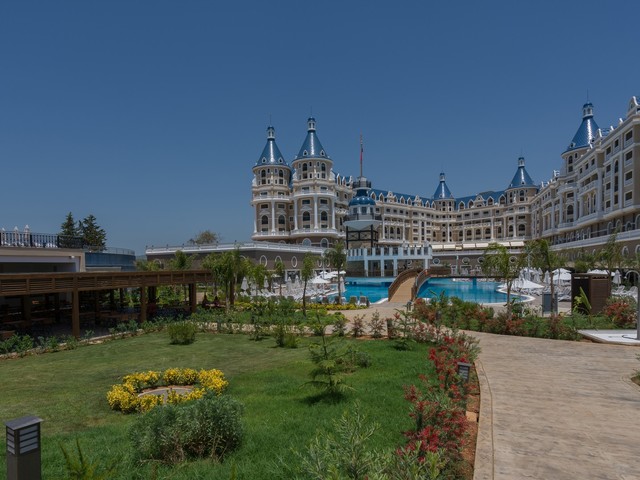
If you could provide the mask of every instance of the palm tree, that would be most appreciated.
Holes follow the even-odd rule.
[[[329,261],[330,265],[338,272],[338,296],[337,298],[338,304],[341,304],[341,272],[346,266],[347,259],[347,255],[345,251],[345,247],[343,242],[339,241],[334,247],[330,249],[325,252],[325,256]]]
[[[239,278],[243,276],[245,270],[244,265],[243,258],[240,254],[239,248],[235,248],[234,250],[224,253],[221,260],[222,264],[222,277],[225,284],[225,288],[227,299],[227,307],[234,305],[235,301],[235,288]]]
[[[213,283],[214,297],[218,297],[218,287],[223,278],[223,269],[222,256],[214,253],[210,253],[202,262],[202,267],[208,270],[212,273],[213,279]]]
[[[483,270],[505,282],[507,293],[507,312],[510,317],[512,311],[511,298],[510,300],[513,281],[519,276],[520,272],[524,265],[525,255],[512,255],[505,246],[497,243],[491,243],[485,251],[483,267]]]
[[[274,268],[274,273],[281,279],[279,283],[279,296],[282,297],[282,283],[284,282],[285,272],[285,266],[282,260],[278,259],[275,261]]]
[[[537,239],[527,244],[525,251],[528,259],[530,259],[532,266],[549,272],[550,286],[551,303],[550,307],[552,312],[556,312],[557,310],[555,291],[554,271],[566,265],[566,258],[561,254],[552,250],[549,242],[545,239]]]
[[[306,253],[304,257],[301,272],[301,278],[304,283],[303,292],[303,314],[306,319],[306,294],[307,284],[310,279],[313,278],[314,272],[314,258],[310,254]]]

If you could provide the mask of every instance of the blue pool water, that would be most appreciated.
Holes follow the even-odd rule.
[[[466,301],[481,303],[506,303],[506,294],[495,291],[500,282],[488,281],[480,281],[473,279],[470,281],[455,281],[450,278],[433,278],[425,282],[418,293],[418,297],[423,298],[432,298],[438,296],[444,291],[446,295],[450,297],[454,296]],[[516,298],[513,294],[511,298]]]
[[[424,283],[417,296],[421,298],[431,298],[439,295],[443,290],[449,298],[454,296],[466,301],[481,303],[506,303],[506,294],[495,291],[500,282],[488,281],[454,281],[450,278],[433,278]],[[388,297],[388,289],[394,278],[385,277],[379,278],[370,277],[366,278],[352,277],[346,277],[345,282],[346,291],[342,292],[342,296],[348,301],[351,296],[367,296],[372,304]],[[512,294],[512,299],[517,297]]]
[[[345,291],[341,294],[348,302],[352,295],[358,298],[361,296],[366,296],[371,303],[375,303],[383,299],[388,297],[388,288],[394,280],[393,278],[383,277],[376,278],[372,277],[365,278],[353,277],[345,277]]]

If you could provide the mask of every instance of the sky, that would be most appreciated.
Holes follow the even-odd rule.
[[[252,170],[266,142],[266,127],[275,126],[276,142],[290,164],[305,139],[309,115],[317,120],[317,133],[338,174],[358,176],[361,133],[364,139],[364,171],[374,188],[431,197],[443,171],[454,197],[506,188],[517,168],[517,157],[524,155],[528,172],[536,183],[548,181],[580,124],[584,102],[593,102],[596,121],[601,127],[616,125],[632,96],[640,94],[640,71],[636,1],[429,1],[163,1],[159,0],[57,1],[6,0],[0,3],[0,163],[2,167],[0,225],[8,230],[28,224],[32,232],[57,233],[69,212],[78,220],[92,213],[107,233],[107,244],[144,254],[145,246],[182,245],[202,230],[217,232],[222,242],[249,241],[254,227],[251,200]]]

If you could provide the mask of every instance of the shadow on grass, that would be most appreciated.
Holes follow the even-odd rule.
[[[300,401],[307,405],[311,406],[320,403],[325,403],[333,405],[338,404],[344,401],[348,397],[344,393],[334,392],[321,392],[316,394],[307,396]]]

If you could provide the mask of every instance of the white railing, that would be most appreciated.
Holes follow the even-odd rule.
[[[268,242],[248,242],[244,243],[233,243],[221,244],[199,245],[187,245],[159,247],[152,246],[145,249],[146,254],[174,253],[178,250],[188,253],[194,253],[201,252],[206,253],[231,251],[237,248],[241,251],[246,250],[271,250],[291,252],[307,252],[321,254],[325,251],[325,248],[316,246],[308,246],[297,244],[288,244]]]

